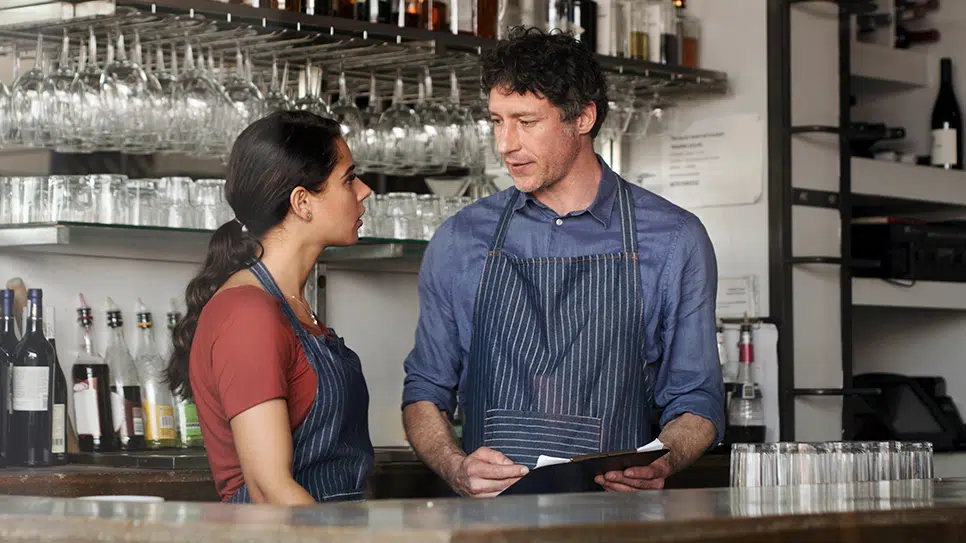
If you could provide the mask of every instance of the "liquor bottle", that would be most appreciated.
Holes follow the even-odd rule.
[[[752,326],[746,317],[740,328],[738,385],[735,394],[731,397],[728,408],[728,428],[726,432],[726,443],[763,443],[765,438],[764,415],[760,388],[754,378],[754,354],[752,334]]]
[[[12,372],[13,356],[18,341],[15,333],[14,296],[14,291],[10,289],[3,289],[0,293],[0,385],[0,437],[0,467],[5,467],[7,463],[7,454],[9,439],[9,421],[11,405],[10,388],[10,376]]]
[[[47,340],[52,345],[54,359],[52,427],[52,464],[61,465],[68,463],[67,448],[68,418],[67,413],[67,383],[57,355],[55,325],[55,308],[49,305],[44,308],[44,334]]]
[[[420,12],[420,23],[421,27],[430,30],[449,32],[449,14],[448,5],[445,0],[419,0]]]
[[[963,169],[963,155],[962,112],[954,89],[951,58],[945,57],[941,59],[941,72],[940,87],[934,105],[931,118],[932,140],[932,165],[946,169]]]
[[[135,362],[140,380],[142,395],[142,404],[145,420],[145,442],[148,449],[175,447],[176,437],[174,415],[174,400],[164,381],[164,365],[155,343],[152,315],[138,298],[137,319],[138,335],[135,358]]]
[[[627,44],[626,56],[630,58],[642,60],[651,60],[650,56],[649,39],[649,15],[652,11],[647,4],[641,3],[631,3],[627,3],[630,16],[629,29],[629,37]]]
[[[598,8],[596,0],[574,0],[571,4],[572,8],[571,17],[572,22],[575,27],[575,33],[578,40],[589,50],[595,52],[597,51],[598,37]]]
[[[24,326],[25,332],[14,352],[11,385],[10,436],[17,436],[8,443],[8,461],[10,465],[38,467],[51,465],[53,393],[55,362],[53,348],[44,336],[43,321],[43,302],[41,289],[28,289],[28,316]]]
[[[873,158],[879,149],[873,149],[878,143],[883,142],[899,140],[905,138],[905,129],[901,127],[890,127],[883,123],[854,122],[850,124],[849,139],[852,156],[869,158]]]
[[[675,5],[677,9],[678,37],[678,49],[680,53],[680,61],[682,66],[692,68],[698,68],[700,64],[699,56],[700,44],[700,21],[686,10],[686,0],[675,0]]]
[[[498,33],[499,17],[499,0],[475,0],[476,7],[473,24],[474,32],[478,37],[492,39],[496,38]],[[452,0],[457,2],[460,0]]]
[[[145,449],[144,436],[144,425],[140,381],[132,357],[124,339],[122,314],[119,308],[108,297],[107,323],[112,332],[105,355],[105,359],[109,367],[114,428],[119,440],[119,447],[123,450],[141,450]]]
[[[81,293],[80,304],[77,310],[79,329],[78,355],[72,369],[74,413],[79,449],[84,452],[106,452],[115,451],[118,447],[114,424],[110,384],[109,365],[96,353],[93,330],[93,318],[91,309]]]
[[[203,440],[196,406],[194,402],[175,395],[175,421],[177,429],[177,445],[180,448],[203,447]],[[176,303],[173,299],[171,309],[166,316],[169,336],[173,334],[173,330],[182,317],[181,313],[177,311]],[[166,355],[165,359],[170,358]]]

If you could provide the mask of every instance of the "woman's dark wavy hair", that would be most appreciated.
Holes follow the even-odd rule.
[[[192,343],[202,309],[224,282],[237,272],[249,268],[262,254],[260,239],[287,216],[290,208],[290,195],[295,188],[302,187],[319,194],[339,160],[340,124],[308,112],[288,111],[273,113],[252,123],[237,138],[230,153],[225,186],[225,198],[237,218],[220,226],[214,233],[209,244],[206,258],[200,272],[188,283],[185,294],[187,311],[172,331],[174,348],[166,372],[166,380],[172,392],[186,399],[193,398],[189,376],[189,360]]]
[[[552,104],[561,109],[563,121],[572,122],[577,118],[585,106],[591,103],[596,105],[597,115],[596,122],[590,133],[592,138],[596,137],[608,114],[607,82],[596,56],[570,34],[557,31],[547,33],[536,27],[516,27],[511,29],[506,39],[499,41],[495,47],[485,52],[481,59],[482,73],[481,82],[483,91],[487,93],[495,87],[504,88],[520,94],[529,93],[544,97]]]

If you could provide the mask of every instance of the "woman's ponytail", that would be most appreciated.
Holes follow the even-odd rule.
[[[261,247],[259,242],[244,231],[241,223],[233,219],[219,227],[214,233],[209,243],[206,259],[199,273],[188,283],[185,293],[187,309],[184,317],[178,322],[173,331],[173,350],[166,373],[166,379],[172,392],[185,399],[193,399],[188,369],[191,346],[202,309],[220,287],[234,274],[251,266],[260,255]]]

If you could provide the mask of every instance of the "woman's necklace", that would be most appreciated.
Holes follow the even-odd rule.
[[[311,311],[308,305],[300,299],[293,295],[290,295],[290,299],[291,298],[299,303],[312,319],[313,323],[316,327],[320,327],[318,322],[313,311]]]

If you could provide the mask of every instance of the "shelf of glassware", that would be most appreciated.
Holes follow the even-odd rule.
[[[85,29],[101,20],[106,24],[117,24],[115,18],[135,10],[143,14],[204,17],[223,26],[244,26],[263,35],[282,30],[313,35],[361,53],[359,59],[380,52],[379,44],[415,45],[421,51],[430,51],[438,57],[459,55],[471,57],[494,45],[496,40],[468,35],[319,15],[314,15],[212,0],[0,0],[0,27],[15,26],[18,33],[9,35],[6,39],[30,40],[35,31],[58,37],[65,27]],[[649,96],[658,91],[664,96],[681,99],[728,94],[729,86],[728,75],[724,72],[665,64],[627,58],[597,55],[605,72],[622,77],[633,83],[634,94]],[[389,63],[373,63],[365,72],[384,70],[390,74],[407,63],[398,61]],[[421,68],[426,60],[413,55],[417,67]],[[172,25],[171,39],[182,31]],[[320,50],[319,45],[312,42],[309,49]]]
[[[203,261],[212,232],[206,230],[61,222],[0,226],[0,249],[69,255],[120,258],[172,262],[199,263]],[[363,238],[354,246],[327,249],[319,259],[322,263],[360,267],[388,262],[410,264],[418,263],[427,244],[424,240]]]

